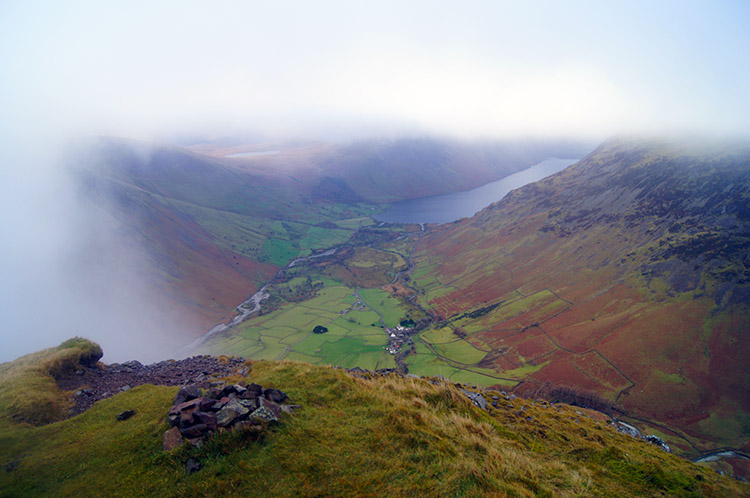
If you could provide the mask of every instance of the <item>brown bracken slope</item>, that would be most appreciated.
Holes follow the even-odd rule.
[[[474,216],[439,228],[421,240],[414,276],[423,291],[420,297],[448,327],[461,327],[472,345],[488,353],[478,366],[503,371],[527,372],[519,389],[533,389],[546,382],[593,391],[615,402],[617,408],[635,417],[655,422],[650,427],[687,453],[718,446],[750,448],[750,344],[750,147],[742,144],[610,140],[573,167],[544,180],[521,188]]]

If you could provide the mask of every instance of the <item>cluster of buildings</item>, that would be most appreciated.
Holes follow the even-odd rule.
[[[399,352],[402,346],[409,341],[409,333],[414,329],[400,325],[393,328],[385,328],[385,330],[388,335],[388,345],[384,348],[391,354],[395,354]]]

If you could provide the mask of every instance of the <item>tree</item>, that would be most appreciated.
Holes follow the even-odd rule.
[[[325,327],[321,325],[316,325],[313,330],[313,333],[318,334],[320,334],[328,332],[328,329]]]

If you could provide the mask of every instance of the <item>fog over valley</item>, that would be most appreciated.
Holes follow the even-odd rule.
[[[748,6],[740,2],[506,2],[473,1],[460,8],[451,2],[270,2],[160,2],[156,3],[9,1],[0,4],[0,144],[2,223],[0,309],[3,318],[0,359],[6,361],[78,334],[102,343],[109,361],[164,359],[195,338],[197,328],[231,314],[230,298],[251,282],[259,285],[271,278],[284,259],[262,259],[263,243],[219,239],[203,209],[217,206],[178,181],[197,169],[148,171],[153,150],[169,165],[173,152],[209,162],[195,180],[208,187],[212,182],[278,186],[279,210],[301,208],[308,199],[384,206],[386,202],[467,190],[517,172],[550,157],[582,157],[610,135],[659,135],[744,136],[750,128],[750,67],[743,63],[748,47]],[[87,147],[103,136],[132,139],[136,156],[127,166],[117,154],[89,156]],[[185,293],[211,280],[205,275],[185,276],[209,261],[225,266],[226,280],[210,289]],[[160,216],[176,221],[174,248],[155,236],[165,230]],[[199,233],[216,235],[209,251]],[[243,273],[239,284],[229,285],[231,271]],[[180,306],[193,307],[204,307],[189,317]],[[191,203],[190,211],[178,211],[180,203]],[[238,265],[231,254],[248,258]],[[215,197],[234,193],[221,189]]]

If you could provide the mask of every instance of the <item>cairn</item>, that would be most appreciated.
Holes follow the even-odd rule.
[[[266,389],[255,383],[249,385],[233,384],[212,387],[204,393],[199,385],[189,385],[180,389],[167,416],[171,428],[163,434],[163,449],[168,452],[187,441],[194,446],[201,446],[204,440],[218,431],[231,429],[240,430],[262,425],[278,423],[282,412],[291,413],[298,405],[283,404],[287,399],[286,393],[277,389]]]

